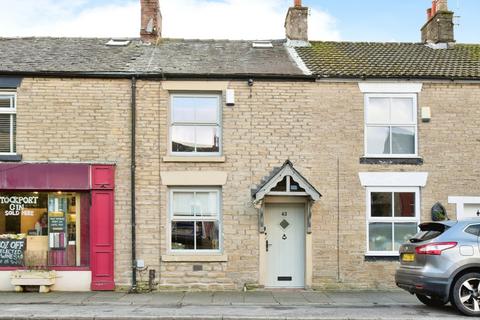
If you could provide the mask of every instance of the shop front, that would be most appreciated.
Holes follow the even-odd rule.
[[[14,289],[14,278],[46,272],[54,277],[50,290],[67,291],[114,290],[113,216],[114,212],[114,166],[108,165],[73,164],[24,164],[0,164],[0,291],[9,291]],[[23,279],[26,286],[30,280]]]

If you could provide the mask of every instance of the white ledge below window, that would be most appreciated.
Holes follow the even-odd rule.
[[[220,163],[225,162],[226,159],[225,156],[165,156],[162,158],[163,162],[215,162]]]
[[[228,256],[225,254],[211,255],[213,254],[207,255],[185,255],[177,254],[179,255],[172,254],[168,254],[170,255],[162,255],[161,257],[162,261],[169,262],[228,262]]]

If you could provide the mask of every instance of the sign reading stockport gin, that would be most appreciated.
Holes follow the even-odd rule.
[[[25,246],[25,239],[18,240],[16,239],[0,239],[0,266],[21,266],[23,265]]]
[[[7,210],[4,211],[5,216],[18,216],[21,214],[25,216],[29,216],[34,214],[29,210],[24,210],[25,206],[30,207],[34,207],[37,205],[39,197],[37,196],[0,196],[0,204],[7,205]]]

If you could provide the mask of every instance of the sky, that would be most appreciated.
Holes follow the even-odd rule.
[[[0,0],[0,37],[33,36],[117,37],[138,37],[140,20],[140,0]],[[431,0],[303,0],[303,5],[310,7],[309,28],[309,39],[315,40],[397,42],[420,42],[420,29],[426,20],[426,10],[431,4]],[[261,39],[284,39],[284,20],[288,7],[292,5],[293,0],[160,0],[163,19],[163,36],[172,38]],[[455,36],[458,43],[480,43],[480,20],[477,16],[480,12],[480,0],[449,0],[449,8],[455,12],[456,18]]]

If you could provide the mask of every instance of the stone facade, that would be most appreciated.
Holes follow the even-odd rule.
[[[359,164],[364,151],[364,98],[356,82],[289,82],[256,80],[252,88],[244,81],[230,81],[227,87],[235,90],[235,107],[222,107],[223,148],[224,162],[179,162],[165,161],[168,151],[169,91],[165,90],[161,81],[139,80],[137,87],[137,257],[144,260],[147,267],[157,270],[159,289],[240,289],[246,284],[257,284],[259,277],[259,245],[258,212],[253,206],[250,192],[271,170],[289,159],[323,196],[313,207],[312,230],[313,252],[313,288],[367,289],[393,287],[393,273],[398,263],[391,261],[371,261],[365,259],[366,235],[365,190],[360,184],[358,173],[368,171],[420,171],[429,173],[427,184],[421,191],[421,220],[429,220],[431,206],[439,200],[443,203],[452,217],[455,207],[447,204],[447,197],[454,195],[474,196],[476,191],[473,185],[480,180],[480,170],[476,164],[476,152],[480,146],[477,120],[480,116],[480,84],[425,82],[419,97],[419,106],[431,106],[432,118],[429,123],[418,123],[419,155],[425,160],[423,165],[389,165]],[[99,162],[116,163],[115,276],[118,287],[130,285],[130,136],[130,84],[128,80],[25,78],[18,92],[18,121],[17,144],[24,161]],[[198,170],[223,171],[228,173],[227,183],[222,187],[222,210],[224,258],[214,261],[198,258],[173,261],[167,251],[167,220],[168,188],[161,183],[160,171],[194,171]],[[148,276],[140,271],[138,281],[146,281]],[[337,236],[340,244],[340,254],[337,259]],[[194,271],[194,266],[202,265],[202,271]],[[337,216],[341,232],[337,235]]]

